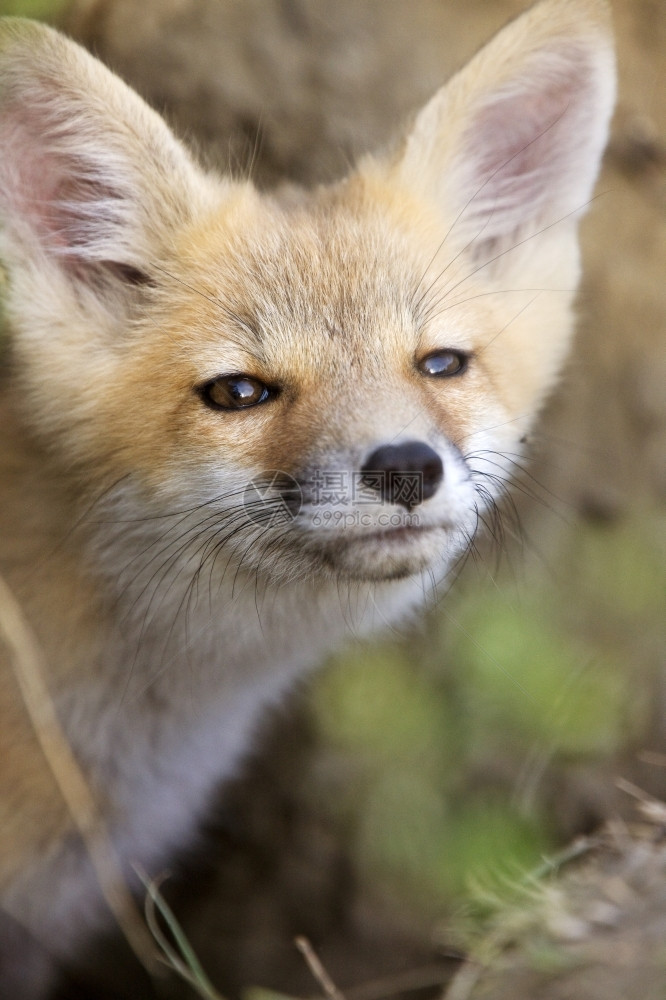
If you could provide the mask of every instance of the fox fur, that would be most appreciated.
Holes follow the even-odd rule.
[[[44,653],[49,691],[62,727],[89,784],[129,885],[137,890],[135,865],[154,875],[193,839],[212,793],[250,747],[261,711],[349,636],[370,634],[413,615],[433,587],[453,574],[489,509],[499,502],[524,441],[569,351],[580,266],[576,227],[592,196],[614,102],[614,63],[608,7],[603,0],[544,0],[505,28],[432,98],[388,151],[363,159],[344,181],[312,191],[259,194],[250,182],[203,171],[159,116],[98,61],[53,29],[17,18],[0,21],[0,248],[7,329],[0,392],[0,569]],[[47,998],[57,966],[70,960],[111,919],[85,852],[38,742],[0,635],[0,907],[38,943],[45,967],[28,971],[30,960],[0,941],[0,995]],[[359,505],[351,483],[380,449],[408,447],[410,441],[426,447],[442,471],[431,494],[408,506],[377,491]],[[247,406],[219,406],[210,388],[231,378],[266,391],[266,397]],[[454,364],[450,373],[434,374],[423,364],[442,355]],[[284,476],[299,489],[298,510],[280,492]],[[312,486],[321,473],[337,484],[330,496]],[[269,482],[259,504],[247,484]]]

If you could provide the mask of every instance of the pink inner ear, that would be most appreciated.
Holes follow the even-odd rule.
[[[113,214],[109,209],[120,196],[93,175],[93,165],[77,152],[76,136],[67,136],[59,122],[55,127],[48,115],[14,105],[4,110],[0,118],[0,145],[2,149],[0,164],[0,205],[8,221],[40,244],[42,249],[74,257],[86,257],[86,251],[113,221]],[[65,146],[71,147],[72,153],[62,151]]]
[[[568,88],[561,87],[554,91],[543,94],[529,94],[516,98],[505,99],[484,110],[477,120],[478,138],[483,140],[483,149],[477,161],[480,172],[487,177],[489,183],[501,184],[514,178],[525,179],[531,175],[548,173],[548,167],[556,156],[560,138],[560,130],[564,122],[571,98]]]
[[[566,60],[556,53],[542,55],[531,69],[484,106],[474,119],[464,141],[464,155],[466,182],[471,198],[465,218],[470,221],[484,217],[488,222],[488,235],[500,235],[538,218],[547,206],[557,207],[578,185],[572,182],[578,173],[589,174],[589,153],[586,133],[592,125],[595,103],[590,92],[590,70],[584,55],[570,51]]]
[[[3,152],[0,168],[0,194],[3,210],[9,221],[30,229],[41,242],[49,237],[53,240],[54,221],[52,217],[52,207],[53,197],[62,171],[45,151],[39,139],[39,122],[30,120],[30,114],[15,107],[5,110],[0,118],[0,141]]]

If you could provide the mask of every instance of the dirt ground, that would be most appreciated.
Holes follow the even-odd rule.
[[[141,0],[78,0],[66,16],[66,27],[165,113],[180,133],[197,143],[206,160],[251,173],[262,187],[291,180],[310,185],[339,176],[358,153],[376,147],[499,26],[527,6],[519,0]],[[585,279],[580,300],[580,333],[564,384],[548,408],[534,474],[575,516],[612,525],[637,512],[649,512],[656,532],[662,524],[666,494],[666,80],[666,4],[661,0],[613,0],[620,70],[620,100],[598,197],[583,228]],[[296,932],[321,942],[330,971],[344,988],[386,975],[398,986],[405,970],[425,970],[424,979],[445,981],[456,961],[441,944],[420,936],[413,926],[362,893],[354,867],[299,790],[316,751],[306,717],[299,718],[300,740],[293,740],[294,718],[278,726],[277,740],[252,768],[252,777],[225,800],[211,856],[184,869],[191,892],[176,891],[180,911],[212,977],[231,998],[254,982],[302,996],[315,991],[308,973],[290,942]],[[548,946],[538,973],[520,950],[506,969],[459,984],[451,998],[618,1000],[653,1000],[666,995],[660,967],[650,959],[666,917],[664,852],[644,850],[640,862],[616,845],[582,876],[587,900],[598,899],[588,880],[618,886],[631,865],[641,875],[624,879],[627,921],[578,920],[583,943]],[[523,515],[545,549],[558,547],[563,529],[547,512],[526,508]],[[664,687],[656,686],[652,745],[664,747]],[[561,984],[559,961],[576,965],[578,976]],[[125,992],[119,984],[114,997],[138,997],[131,975]],[[655,793],[666,781],[666,769],[651,770]],[[275,747],[288,729],[288,750],[276,756]],[[578,893],[567,881],[562,892]]]

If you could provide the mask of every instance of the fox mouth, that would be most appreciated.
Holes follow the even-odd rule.
[[[404,525],[402,526],[383,528],[368,532],[360,533],[354,537],[354,542],[362,544],[368,542],[385,542],[390,544],[394,542],[411,541],[417,536],[421,536],[441,530],[443,530],[443,526],[431,525]]]
[[[318,548],[323,562],[337,573],[353,579],[380,580],[399,579],[417,574],[439,564],[443,551],[448,548],[447,541],[450,531],[445,525],[406,525],[362,531],[336,533],[336,537],[328,540]]]

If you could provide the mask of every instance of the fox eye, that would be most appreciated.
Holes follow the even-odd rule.
[[[275,395],[275,391],[256,378],[241,373],[216,377],[201,387],[200,392],[205,403],[213,409],[236,410],[252,407],[265,402],[270,398]]]
[[[432,353],[418,362],[417,367],[421,373],[433,377],[447,377],[461,374],[466,370],[468,363],[468,356],[465,352],[454,350],[441,350]]]

